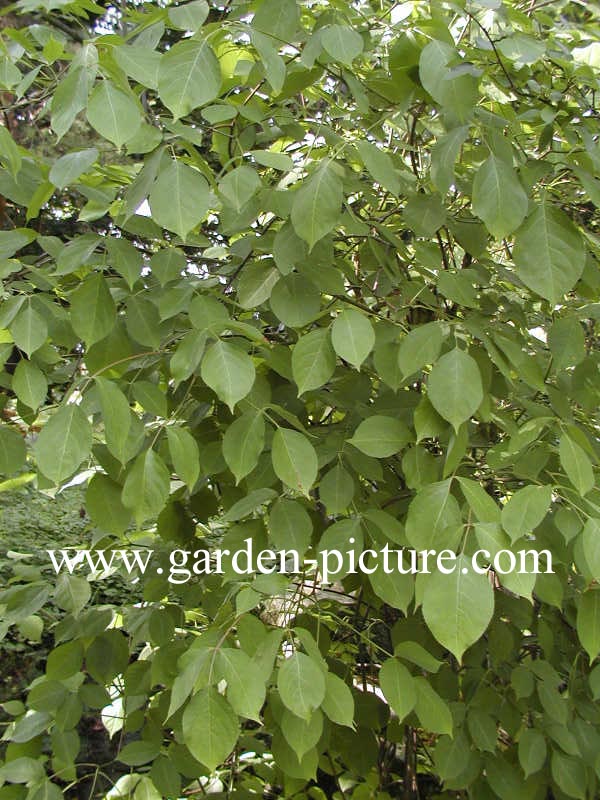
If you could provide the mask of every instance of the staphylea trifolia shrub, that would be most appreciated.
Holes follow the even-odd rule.
[[[151,569],[128,577],[123,565],[56,574],[49,559],[4,540],[13,571],[0,596],[5,642],[45,640],[51,648],[43,670],[23,692],[5,697],[0,797],[21,800],[104,795],[149,798],[192,796],[318,798],[459,797],[506,800],[598,797],[600,737],[600,493],[596,487],[600,388],[598,341],[600,159],[598,10],[595,3],[477,0],[393,3],[389,0],[210,0],[95,3],[90,0],[19,0],[0,15],[0,197],[1,489],[28,482],[58,501],[72,480],[85,484],[86,548],[152,552]],[[185,582],[170,581],[170,552],[241,548],[248,539],[255,549],[292,547],[309,560],[326,548],[450,550],[460,566],[452,574],[340,570],[331,586],[305,574],[237,574],[226,558],[221,574],[192,574]],[[523,550],[548,551],[554,571],[513,572],[497,567]],[[462,570],[478,548],[489,552],[482,571]]]

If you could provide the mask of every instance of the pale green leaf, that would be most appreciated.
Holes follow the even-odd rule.
[[[235,420],[228,426],[223,439],[223,455],[227,465],[233,473],[237,484],[257,466],[260,455],[264,449],[265,437],[265,424],[263,414],[252,411],[247,411]]]
[[[513,255],[517,275],[528,288],[554,305],[561,301],[564,295],[570,291],[581,276],[585,265],[585,249],[582,237],[566,214],[548,203],[542,203],[537,205],[516,234]]]
[[[522,186],[514,169],[510,164],[492,154],[486,160],[477,170],[473,183],[472,209],[474,214],[482,220],[491,234],[497,239],[502,239],[515,231],[524,220],[528,207],[528,197]]]
[[[307,495],[317,476],[318,466],[317,455],[310,441],[302,434],[296,431],[285,428],[278,428],[275,433],[272,444],[272,459],[274,471],[279,479],[290,487]]]
[[[322,703],[326,694],[326,687],[325,676],[321,668],[308,656],[300,652],[296,652],[285,660],[279,669],[277,684],[281,699],[285,706],[297,716],[303,719],[309,719],[311,715]]]
[[[212,686],[201,690],[193,696],[184,711],[182,721],[183,740],[192,755],[212,772],[220,764],[226,759],[235,746],[239,732],[239,722],[237,716],[227,701]]]
[[[434,366],[428,379],[428,397],[435,409],[442,417],[450,422],[456,430],[477,411],[484,397],[481,376],[477,363],[471,356],[458,348],[455,348],[448,353],[441,357]]]
[[[304,392],[319,388],[328,382],[335,370],[336,364],[336,355],[331,342],[329,330],[318,328],[302,336],[292,350],[291,364],[293,377],[298,387],[298,394],[302,396]]]
[[[210,346],[204,356],[201,366],[201,378],[233,412],[235,405],[249,393],[254,383],[255,377],[255,369],[252,359],[235,345],[225,341],[218,341]]]
[[[355,447],[367,455],[377,458],[383,458],[388,457],[396,453],[408,444],[412,437],[406,425],[399,420],[389,416],[375,415],[362,421],[351,438],[347,440]]]
[[[183,40],[176,44],[162,56],[158,74],[158,90],[160,97],[176,119],[185,116],[195,109],[212,101],[218,96],[222,82],[220,65],[212,49],[205,40],[194,40]]]
[[[110,141],[120,148],[137,134],[142,124],[143,120],[140,107],[134,96],[117,88],[107,80],[103,80],[92,92],[87,106],[87,118],[90,124],[101,136]]]
[[[38,468],[45,476],[55,483],[60,483],[72,475],[81,464],[90,454],[92,443],[92,428],[85,414],[78,405],[72,403],[62,406],[53,414],[43,428],[34,446],[34,451]]]
[[[298,236],[307,242],[311,251],[315,244],[330,232],[338,223],[341,217],[343,196],[342,183],[336,169],[331,161],[326,161],[309,179],[305,180],[301,187],[295,192],[292,206],[291,217],[292,223]]]
[[[346,309],[337,316],[332,326],[331,332],[333,347],[338,356],[353,365],[358,369],[370,353],[375,343],[375,333],[368,317],[354,309]]]
[[[449,575],[435,570],[426,582],[423,598],[423,616],[428,627],[438,641],[451,652],[460,661],[465,650],[481,637],[490,623],[494,608],[494,594],[488,576],[477,573],[472,569],[470,559],[460,554],[455,563],[455,570]]]

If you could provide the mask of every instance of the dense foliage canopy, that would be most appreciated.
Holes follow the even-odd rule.
[[[84,0],[19,0],[0,15],[0,197],[0,400],[0,488],[29,481],[50,497],[71,481],[86,482],[87,547],[153,549],[152,569],[136,583],[114,584],[124,569],[56,575],[48,560],[13,552],[10,582],[0,595],[3,636],[53,642],[44,673],[6,703],[1,798],[36,800],[106,794],[144,799],[187,796],[320,798],[466,797],[478,800],[597,798],[600,778],[600,492],[597,487],[600,366],[596,329],[600,314],[599,4],[540,0],[328,0],[192,0],[176,4],[125,0],[115,7]],[[354,574],[345,563],[332,587],[307,575],[213,574],[169,582],[169,551],[241,547],[249,537],[256,549],[294,547],[309,558],[327,547],[449,549],[466,559],[476,550],[547,549],[554,573]],[[102,719],[112,736],[107,763],[82,747],[83,732]]]

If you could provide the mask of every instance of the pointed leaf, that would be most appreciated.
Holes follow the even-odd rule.
[[[309,491],[316,479],[318,470],[318,462],[316,453],[310,441],[301,433],[285,428],[278,428],[275,433],[272,444],[272,460],[274,471],[281,481],[290,487],[308,496]]]

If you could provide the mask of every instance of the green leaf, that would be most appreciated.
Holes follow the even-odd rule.
[[[133,94],[126,93],[116,87],[107,80],[103,80],[91,93],[87,107],[87,118],[90,124],[101,136],[110,141],[120,148],[137,134],[143,122],[140,105],[136,102]]]
[[[339,677],[328,671],[325,677],[326,685],[326,692],[325,697],[322,703],[322,709],[328,718],[336,724],[348,727],[353,727],[354,713],[354,699],[351,691],[347,684]]]
[[[57,484],[70,477],[90,454],[92,442],[92,428],[86,416],[80,407],[73,402],[62,406],[52,415],[40,433],[34,447],[34,451],[38,468],[47,478]]]
[[[255,308],[268,300],[274,287],[279,280],[281,276],[279,272],[272,264],[272,262],[259,261],[249,264],[243,271],[238,284],[238,300],[242,308],[247,309]]]
[[[493,499],[478,482],[465,478],[459,477],[458,480],[462,491],[475,517],[479,522],[488,523],[496,523],[500,521],[500,509]]]
[[[169,446],[169,450],[174,468],[177,474],[184,482],[190,491],[192,491],[197,481],[200,474],[199,451],[196,441],[190,432],[184,428],[176,426],[169,426],[167,429],[167,438]]]
[[[481,575],[472,570],[470,559],[461,554],[456,561],[455,570],[450,574],[434,571],[427,580],[423,596],[423,616],[428,627],[439,642],[454,654],[459,662],[465,650],[481,637],[489,625],[494,609],[494,596],[492,587],[486,574]]]
[[[438,482],[426,485],[419,491],[410,504],[406,520],[406,536],[410,544],[417,549],[440,549],[457,545],[462,534],[462,518],[457,500],[450,492],[452,481],[449,479],[442,482]]]
[[[562,317],[554,321],[549,329],[547,339],[553,360],[553,366],[558,370],[579,364],[585,357],[585,335],[583,327],[578,320],[572,317]]]
[[[92,521],[99,529],[109,533],[120,534],[124,532],[128,526],[131,518],[131,511],[123,505],[121,497],[122,487],[106,475],[101,473],[96,473],[92,478],[87,488],[85,507]]]
[[[173,26],[181,30],[195,32],[201,27],[207,18],[209,13],[208,3],[204,0],[193,0],[174,7],[170,7],[168,11],[168,17]]]
[[[361,141],[356,144],[359,155],[368,171],[376,182],[396,196],[400,194],[402,187],[392,160],[388,153],[368,141]]]
[[[355,58],[363,52],[363,41],[361,35],[350,27],[344,25],[334,24],[327,26],[321,30],[320,35],[321,43],[329,55],[335,60],[350,67]]]
[[[444,135],[438,138],[431,150],[431,175],[434,186],[444,196],[455,180],[455,163],[469,132],[468,126],[454,128]]]
[[[328,514],[336,514],[341,513],[349,507],[353,499],[355,492],[355,484],[353,479],[349,472],[340,464],[336,464],[331,470],[324,475],[319,484],[319,496],[326,509]]]
[[[242,209],[256,193],[261,187],[261,182],[258,174],[254,169],[247,165],[242,165],[227,173],[219,183],[219,191],[226,201],[233,209],[239,213]]]
[[[325,676],[320,666],[315,663],[309,656],[299,652],[295,653],[285,660],[279,669],[277,683],[281,699],[284,705],[297,716],[303,719],[309,719],[311,715],[321,704],[325,698],[326,690]]]
[[[367,316],[354,309],[348,309],[341,312],[334,321],[331,331],[333,347],[338,356],[359,369],[361,365],[372,350],[375,343],[375,334],[370,321]]]
[[[129,44],[118,46],[113,49],[114,58],[117,63],[125,73],[143,86],[156,90],[158,86],[158,72],[161,61],[161,55],[157,52],[149,49],[140,45],[134,45]]]
[[[115,383],[98,375],[95,379],[101,406],[104,424],[106,445],[111,454],[123,465],[133,458],[140,450],[144,437],[144,431],[142,423],[132,410],[127,399]]]
[[[395,659],[387,659],[382,665],[379,674],[379,681],[381,689],[388,703],[397,715],[400,723],[412,711],[416,703],[416,695],[413,677],[405,666]]]
[[[539,731],[533,728],[528,728],[520,735],[518,746],[518,757],[526,778],[542,769],[546,760],[547,748],[544,735]]]
[[[17,366],[14,373],[12,383],[12,387],[20,401],[33,410],[37,410],[44,402],[46,398],[48,390],[48,384],[45,375],[36,365],[29,361],[21,360]]]
[[[52,167],[49,174],[49,178],[52,183],[59,188],[63,189],[74,182],[94,164],[98,158],[99,154],[97,148],[91,148],[77,152],[68,153],[57,160]]]
[[[595,481],[592,464],[588,456],[581,446],[565,433],[561,437],[559,445],[559,455],[561,464],[571,482],[583,497],[594,488]]]
[[[564,755],[557,750],[554,750],[551,759],[551,770],[552,778],[563,792],[569,797],[579,800],[585,800],[589,795],[587,790],[588,784],[585,766],[581,759],[571,757]]]
[[[116,317],[116,307],[104,277],[99,273],[93,273],[80,284],[71,295],[71,322],[76,334],[86,343],[88,347],[101,340],[114,328]]]
[[[367,455],[377,458],[385,458],[393,455],[406,446],[412,437],[410,431],[404,423],[392,417],[377,415],[365,419],[361,422],[351,438],[347,440],[355,447]]]
[[[517,275],[527,287],[554,305],[560,302],[564,295],[570,291],[582,275],[585,263],[585,249],[582,237],[566,214],[548,203],[541,203],[535,207],[515,236],[513,255]]]
[[[298,273],[290,273],[279,280],[273,288],[270,297],[270,304],[273,312],[283,324],[289,327],[298,328],[307,324],[318,315],[320,307],[320,292],[315,284]]]
[[[16,178],[20,170],[22,162],[21,152],[13,137],[10,132],[6,127],[2,126],[0,129],[0,161],[11,173],[14,178]]]
[[[162,56],[158,76],[158,91],[161,99],[173,114],[174,119],[179,119],[194,110],[214,100],[220,92],[222,79],[220,65],[212,49],[205,40],[185,40],[177,43]]]
[[[244,352],[232,343],[224,341],[218,341],[209,347],[202,361],[201,370],[202,379],[233,412],[235,405],[249,393],[255,381],[255,369],[252,359]]]
[[[89,581],[85,578],[64,573],[58,576],[54,597],[56,604],[62,609],[77,616],[88,602],[91,596],[91,589]]]
[[[474,178],[472,206],[473,213],[483,221],[491,234],[497,239],[502,239],[515,231],[523,221],[528,209],[528,197],[519,180],[515,171],[510,164],[492,154],[486,160],[477,170]]]
[[[280,723],[281,729],[287,743],[292,749],[296,755],[299,761],[316,745],[321,737],[323,730],[323,715],[319,709],[315,710],[307,720],[302,719],[294,714],[290,710],[285,709],[281,718]]]
[[[495,719],[490,714],[478,708],[473,708],[469,710],[467,720],[469,732],[474,743],[479,750],[491,752],[495,752],[498,736]]]
[[[165,505],[170,492],[170,476],[166,466],[158,454],[153,449],[148,449],[137,457],[127,476],[123,487],[122,496],[123,504],[133,511],[138,526],[147,520],[156,518]]]
[[[428,680],[422,677],[415,677],[414,682],[416,697],[415,712],[423,728],[434,733],[452,735],[453,729],[453,717],[447,704],[432,687]]]
[[[217,669],[221,672],[227,683],[227,699],[236,714],[253,720],[260,721],[260,712],[265,700],[266,688],[261,672],[256,663],[242,650],[233,648],[222,648],[218,653]]]
[[[4,425],[0,425],[0,473],[6,475],[10,475],[19,471],[25,463],[26,459],[26,446],[23,437],[15,430]]]
[[[298,388],[298,394],[302,396],[304,392],[319,388],[327,383],[333,375],[336,365],[336,355],[331,342],[329,330],[318,328],[300,337],[292,351],[291,363],[293,376]]]
[[[592,661],[600,654],[600,590],[593,588],[583,593],[581,597],[577,613],[577,631],[580,642]]]
[[[208,182],[198,171],[176,160],[171,160],[167,167],[161,170],[150,192],[149,203],[154,219],[160,226],[176,233],[183,239],[206,217],[210,206],[210,196]]]
[[[417,193],[410,196],[404,208],[403,215],[404,222],[417,236],[424,237],[432,237],[446,221],[446,212],[440,196]]]
[[[212,772],[224,761],[236,745],[239,732],[239,724],[237,716],[224,698],[211,686],[203,689],[194,695],[184,710],[182,721],[183,740],[192,755]]]
[[[10,325],[10,331],[13,337],[15,344],[29,356],[44,344],[48,335],[48,327],[45,319],[28,303],[25,307],[20,310]]]
[[[342,184],[336,168],[331,161],[327,161],[295,192],[291,212],[291,220],[297,235],[307,243],[311,251],[315,244],[330,232],[338,223],[341,217],[343,196]]]
[[[596,580],[600,580],[600,520],[593,518],[589,518],[586,523],[580,537],[583,554],[592,577]]]
[[[285,428],[278,428],[274,435],[272,445],[272,461],[274,470],[278,478],[291,488],[308,496],[309,490],[316,480],[318,469],[318,462],[316,453],[310,441],[302,434],[296,431]]]
[[[274,46],[278,47],[283,44],[293,42],[299,23],[299,11],[296,0],[263,0],[256,12],[252,21],[252,27],[256,30],[268,34],[272,37]]]
[[[398,362],[403,375],[407,377],[412,375],[426,365],[435,363],[440,353],[444,337],[443,330],[439,322],[432,322],[414,328],[401,340],[398,356]]]
[[[67,75],[58,85],[52,98],[51,107],[51,125],[60,140],[70,128],[78,114],[86,107],[88,96],[90,79],[86,69],[81,66],[71,69]]]
[[[247,411],[228,426],[223,439],[223,455],[227,465],[234,474],[236,481],[236,485],[245,477],[254,470],[258,463],[259,458],[264,448],[265,440],[265,424],[263,414],[259,412]]]
[[[483,400],[483,389],[481,377],[477,363],[471,356],[458,348],[455,348],[448,353],[441,357],[434,366],[428,379],[428,397],[435,409],[442,417],[450,422],[457,432],[461,424],[470,418],[477,410]]]
[[[294,549],[302,556],[310,545],[313,529],[313,525],[309,514],[299,502],[285,498],[279,498],[270,510],[269,523],[270,538],[277,549]]]
[[[531,485],[517,491],[502,508],[501,517],[502,526],[513,542],[531,533],[544,519],[552,501],[552,486],[537,486]]]
[[[461,121],[468,119],[478,98],[478,90],[477,79],[469,73],[452,72],[450,64],[454,65],[458,57],[456,49],[446,42],[434,40],[426,45],[421,52],[419,62],[419,75],[423,86],[436,101],[441,104],[448,113],[456,117]]]
[[[18,229],[7,231],[0,231],[0,259],[3,260],[9,258],[19,251],[19,250],[35,240],[36,236],[35,232],[26,228],[16,228]]]

